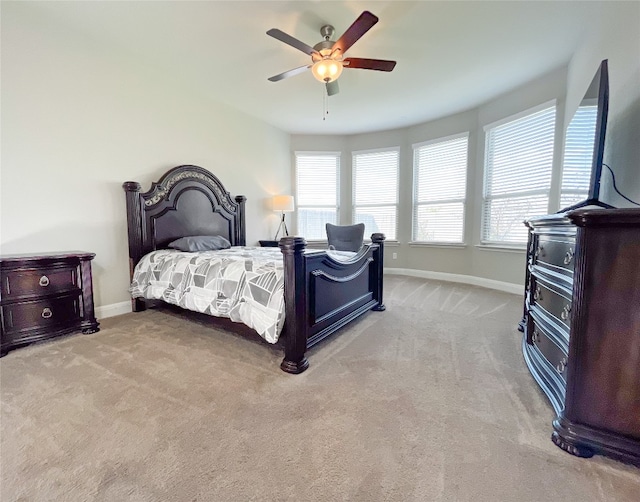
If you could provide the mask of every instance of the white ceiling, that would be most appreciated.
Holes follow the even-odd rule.
[[[602,6],[597,2],[481,1],[462,2],[402,1],[176,1],[167,2],[145,1],[111,2],[104,1],[42,2],[31,5],[48,19],[119,54],[160,70],[173,78],[179,78],[197,92],[259,118],[292,134],[351,134],[398,128],[435,119],[477,106],[550,71],[566,65],[584,37],[589,24],[597,21]],[[324,86],[309,72],[273,83],[266,78],[310,62],[307,55],[265,34],[269,28],[278,28],[311,46],[322,40],[319,30],[324,23],[334,25],[337,39],[363,10],[369,10],[381,20],[346,52],[348,56],[397,60],[397,67],[390,73],[346,68],[339,80],[340,94],[329,98],[329,115],[322,121]]]

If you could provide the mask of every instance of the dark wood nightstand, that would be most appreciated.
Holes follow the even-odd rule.
[[[259,240],[260,246],[263,247],[278,247],[278,245],[279,241],[273,240]]]
[[[4,356],[9,350],[38,341],[77,331],[87,334],[99,331],[99,324],[94,315],[91,262],[95,254],[82,252],[0,255],[0,355]]]

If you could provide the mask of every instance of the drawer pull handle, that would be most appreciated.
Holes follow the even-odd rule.
[[[544,256],[544,247],[541,245],[539,245],[536,250],[535,253],[536,258],[539,256]]]
[[[45,307],[42,312],[41,315],[42,318],[47,319],[51,318],[53,314],[51,309],[47,307]]]
[[[571,306],[572,305],[568,304],[566,305],[565,305],[561,313],[561,318],[564,322],[565,321],[569,318],[569,315],[571,311]]]
[[[556,367],[556,369],[559,373],[563,373],[567,365],[567,361],[566,357],[563,357]]]
[[[39,284],[41,287],[45,287],[49,285],[50,283],[50,282],[49,278],[45,275],[43,275],[39,280]]]
[[[564,260],[564,264],[566,265],[570,264],[574,255],[574,253],[572,249],[570,247],[569,249],[565,255]]]
[[[534,292],[534,300],[538,301],[541,300],[542,300],[541,290],[539,286],[537,286]]]
[[[532,334],[532,341],[533,343],[540,342],[540,334],[536,331],[534,330]]]

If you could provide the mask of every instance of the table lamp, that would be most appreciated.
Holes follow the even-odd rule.
[[[284,235],[289,237],[289,235],[285,220],[285,212],[294,212],[294,197],[290,195],[277,195],[272,197],[272,201],[273,211],[281,211],[281,220],[274,240],[278,241],[278,235],[284,226]]]

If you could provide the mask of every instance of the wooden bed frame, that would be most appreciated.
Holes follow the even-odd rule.
[[[373,233],[371,244],[367,244],[349,261],[336,261],[323,250],[306,250],[306,240],[300,237],[285,237],[278,241],[284,260],[285,323],[280,338],[284,345],[284,358],[280,366],[285,372],[297,374],[307,369],[309,364],[305,354],[306,350],[351,321],[370,310],[383,311],[383,272],[384,234]],[[154,250],[166,248],[169,242],[180,237],[200,235],[223,235],[235,246],[246,246],[246,233],[244,209],[246,197],[239,195],[233,199],[216,176],[201,167],[183,164],[168,171],[143,194],[140,183],[129,181],[122,184],[126,194],[130,271],[132,277],[135,266],[144,255]],[[132,299],[132,307],[135,312],[146,309],[146,302],[142,299]]]

